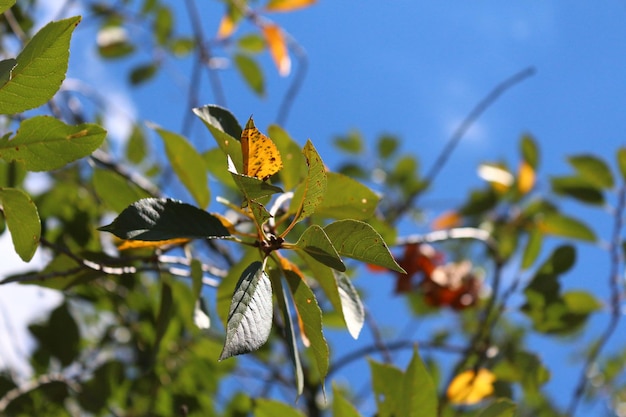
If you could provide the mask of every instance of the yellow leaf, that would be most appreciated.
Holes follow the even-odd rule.
[[[523,195],[528,193],[533,187],[535,182],[535,172],[533,168],[526,161],[522,161],[519,167],[518,174],[518,188],[519,192]]]
[[[289,56],[285,38],[282,30],[279,26],[272,24],[262,26],[262,31],[267,43],[273,60],[278,69],[278,71],[281,76],[285,76],[289,75],[291,67],[291,61]]]
[[[458,212],[454,211],[448,211],[443,213],[433,220],[431,224],[431,230],[442,230],[449,229],[460,226],[462,220],[461,216]]]
[[[287,12],[306,7],[316,4],[317,0],[270,0],[266,6],[266,10],[272,12]]]
[[[218,39],[224,39],[228,37],[234,33],[236,26],[236,24],[230,14],[227,14],[223,16],[218,29],[217,35],[216,35]]]
[[[255,126],[251,116],[242,133],[241,142],[243,161],[243,174],[249,176],[264,180],[278,172],[282,167],[282,159],[276,146],[270,138],[262,134]]]
[[[462,405],[471,405],[479,402],[493,393],[494,389],[493,384],[495,381],[495,375],[487,369],[480,369],[477,374],[472,370],[465,371],[455,377],[448,388],[447,392],[447,396],[451,403]]]
[[[184,238],[177,238],[175,239],[164,240],[158,241],[150,241],[128,240],[123,241],[119,246],[118,244],[118,250],[124,250],[146,248],[159,248],[167,246],[181,245],[190,241],[190,239]]]
[[[213,216],[217,218],[228,231],[232,234],[236,234],[237,232],[234,225],[227,218],[222,215],[218,213],[211,213]]]

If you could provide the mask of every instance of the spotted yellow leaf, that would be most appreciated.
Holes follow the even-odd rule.
[[[274,24],[267,24],[262,27],[262,32],[268,45],[271,56],[278,69],[278,71],[281,76],[285,76],[289,75],[291,68],[291,61],[288,52],[285,36],[281,28]]]
[[[241,142],[243,161],[243,174],[252,177],[264,180],[277,173],[283,166],[280,154],[276,146],[271,139],[260,132],[255,126],[251,116],[242,133]]]
[[[480,369],[477,374],[473,369],[463,372],[455,377],[450,384],[447,391],[447,396],[451,403],[462,405],[471,405],[479,402],[493,393],[494,389],[493,384],[495,381],[495,375],[487,369]]]

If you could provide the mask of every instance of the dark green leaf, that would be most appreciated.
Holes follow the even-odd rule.
[[[538,222],[539,229],[544,233],[591,242],[597,241],[594,231],[577,219],[563,215],[559,213],[545,213]]]
[[[170,50],[175,56],[179,57],[183,57],[187,55],[192,52],[194,48],[196,43],[194,39],[190,37],[182,37],[171,40],[168,45]]]
[[[258,96],[265,96],[265,84],[262,69],[254,59],[244,54],[235,54],[233,58],[236,67],[247,84]]]
[[[370,218],[373,214],[379,201],[379,197],[367,187],[349,177],[339,174],[330,172],[326,174],[327,176],[327,182],[326,195],[321,203],[315,210],[315,214],[320,216],[338,219],[347,219],[364,220]]]
[[[69,55],[69,45],[72,32],[82,19],[78,16],[50,23],[45,26],[30,40],[16,59],[18,65],[13,69],[11,80],[0,87],[0,114],[13,114],[37,107],[49,101],[60,87],[67,70]]]
[[[498,196],[494,190],[491,187],[484,190],[475,190],[471,192],[469,200],[460,210],[460,214],[466,216],[479,215],[495,207],[498,202]]]
[[[110,170],[105,170],[96,168],[93,173],[92,182],[96,193],[102,202],[116,212],[120,212],[134,202],[141,199],[150,197],[149,194],[129,181],[125,178]]]
[[[387,135],[383,135],[378,138],[377,147],[378,153],[381,158],[386,159],[390,157],[397,151],[399,144],[399,140],[395,136]]]
[[[565,195],[583,202],[591,204],[596,204],[600,205],[604,203],[604,197],[601,191],[596,187],[583,178],[570,176],[568,177],[555,177],[551,178],[552,191],[561,195]]]
[[[159,134],[163,140],[165,145],[165,150],[172,168],[186,188],[200,207],[206,208],[210,200],[210,195],[208,185],[207,169],[202,157],[188,141],[182,136],[155,126],[153,127]]]
[[[317,225],[312,225],[304,231],[295,245],[298,248],[305,251],[312,257],[318,261],[330,267],[340,271],[345,271],[346,267],[323,229]]]
[[[17,64],[17,60],[13,59],[8,59],[0,61],[0,87],[7,83],[11,79],[13,70]]]
[[[231,138],[235,138],[237,143],[238,143],[242,133],[242,128],[232,113],[225,108],[215,105],[205,105],[205,106],[193,109],[193,112],[204,122],[206,126],[214,128],[221,132],[225,133]],[[222,141],[218,140],[218,145],[222,146]],[[226,151],[226,153],[232,156],[234,156]]]
[[[162,275],[161,288],[161,296],[158,314],[156,318],[156,332],[154,348],[155,352],[158,352],[161,343],[173,316],[173,297],[172,288],[169,282]]]
[[[506,399],[499,399],[492,403],[488,407],[481,411],[478,417],[514,417],[516,412],[516,405],[510,401]]]
[[[617,157],[618,167],[620,172],[622,176],[622,180],[626,181],[626,147],[623,147],[617,150]]]
[[[62,366],[69,366],[78,356],[80,351],[80,334],[78,326],[70,311],[67,303],[63,303],[51,313],[47,323],[43,324],[35,324],[28,327],[38,341],[40,348],[48,352],[54,357],[58,359]]]
[[[319,155],[309,139],[304,147],[303,151],[308,167],[308,173],[304,181],[297,189],[292,200],[290,211],[296,215],[294,221],[299,221],[313,214],[318,206],[320,205],[325,196],[327,184],[326,169]]]
[[[580,177],[583,178],[591,184],[600,189],[607,189],[613,187],[614,183],[614,179],[611,171],[608,165],[600,158],[590,155],[580,155],[576,156],[568,157],[568,162],[574,167]]]
[[[541,250],[543,235],[539,230],[535,229],[529,232],[528,237],[525,248],[522,257],[521,269],[527,269],[531,267],[539,255]]]
[[[236,355],[252,352],[262,346],[268,339],[272,325],[273,308],[272,303],[272,291],[270,279],[263,270],[262,262],[254,262],[244,271],[237,285],[232,299],[227,323],[226,340],[223,350],[219,357],[220,361]]]
[[[147,81],[154,77],[159,67],[156,63],[152,62],[153,63],[141,64],[134,67],[131,71],[129,75],[129,80],[132,85],[138,85]]]
[[[536,170],[539,162],[539,152],[538,147],[534,138],[527,134],[523,135],[520,141],[520,150],[523,160],[527,162],[534,170]]]
[[[41,232],[41,225],[37,208],[30,197],[24,192],[18,189],[12,188],[0,188],[0,202],[4,218],[9,229],[15,250],[22,260],[26,262],[31,260],[39,244]]]
[[[146,198],[138,201],[125,209],[111,224],[102,227],[97,230],[110,232],[123,239],[150,241],[155,241],[179,238],[224,238],[230,236],[229,232],[216,217],[196,207],[172,199],[152,198]]]
[[[326,226],[324,230],[335,248],[339,254],[372,264],[381,266],[397,272],[406,273],[396,262],[393,258],[386,244],[382,238],[369,224],[354,220],[347,219],[337,221]]]
[[[310,343],[310,347],[315,358],[320,379],[324,379],[328,372],[329,364],[329,349],[323,334],[322,321],[322,313],[313,292],[302,279],[301,277],[291,271],[285,270],[285,277],[288,283],[294,302],[296,310],[302,322],[304,332]]]
[[[0,157],[8,161],[19,161],[24,163],[28,171],[47,171],[60,168],[69,163],[89,155],[101,145],[106,135],[106,131],[96,124],[82,124],[75,126],[67,125],[55,118],[46,116],[38,116],[24,120],[13,138],[9,140],[5,138],[0,139]]]

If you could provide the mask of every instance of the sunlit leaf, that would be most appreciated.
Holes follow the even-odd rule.
[[[3,13],[10,8],[15,4],[16,0],[1,0],[0,3],[0,13]]]
[[[535,229],[530,231],[522,257],[521,269],[526,269],[530,268],[538,257],[540,253],[542,245],[543,237],[542,233],[539,230]]]
[[[360,415],[352,403],[345,398],[341,390],[337,389],[337,385],[333,384],[333,404],[332,409],[333,413],[333,417],[361,417]]]
[[[272,325],[272,291],[270,279],[263,270],[262,262],[254,262],[245,269],[237,285],[231,303],[227,324],[226,339],[223,350],[218,360],[222,360],[237,355],[252,352],[262,346],[268,339]]]
[[[255,126],[252,117],[250,117],[241,135],[241,141],[243,164],[243,169],[242,174],[264,180],[277,173],[282,167],[282,158],[276,146],[270,138],[260,132]]]
[[[278,174],[282,183],[286,190],[292,190],[307,176],[307,167],[306,160],[302,152],[301,147],[297,142],[293,140],[287,132],[281,127],[277,125],[270,125],[268,129],[268,134],[276,145],[282,157],[283,164],[283,168]]]
[[[469,405],[476,404],[492,394],[494,390],[493,384],[496,379],[492,372],[486,369],[480,369],[477,373],[472,370],[465,371],[455,377],[450,384],[447,390],[447,396],[451,403],[456,404]]]
[[[97,39],[98,51],[101,57],[107,59],[117,59],[125,57],[134,52],[135,46],[130,41],[129,36],[125,28],[117,25],[107,25],[98,32]]]
[[[341,302],[341,312],[345,323],[351,336],[357,340],[365,322],[365,310],[359,295],[348,276],[344,273],[336,271],[333,271],[336,280]]]
[[[166,240],[176,238],[223,238],[231,235],[219,219],[203,210],[176,200],[157,198],[146,198],[138,201],[125,209],[111,224],[99,228],[98,230],[110,232],[123,239],[154,241]]]
[[[304,231],[295,245],[298,248],[305,251],[312,257],[318,261],[330,267],[340,271],[345,271],[346,267],[323,229],[317,225],[312,225]]]
[[[232,161],[229,158],[229,171],[236,185],[245,197],[247,201],[252,201],[278,193],[284,192],[283,190],[260,179],[253,177],[237,173]]]
[[[265,24],[261,29],[269,48],[271,56],[281,76],[288,76],[291,70],[291,60],[289,56],[286,40],[282,29],[278,26],[274,24]]]
[[[339,254],[359,260],[370,264],[382,266],[394,271],[405,273],[404,269],[399,266],[393,258],[386,244],[380,235],[368,224],[355,220],[347,219],[334,222],[326,226],[324,230],[335,248]]]
[[[0,114],[13,114],[37,107],[47,102],[58,90],[65,78],[69,57],[69,45],[72,32],[81,20],[80,16],[49,23],[36,33],[16,58],[17,66],[12,70],[11,79],[0,87]]]
[[[245,35],[241,36],[237,41],[238,46],[243,50],[254,54],[262,52],[266,48],[266,44],[263,38],[256,33],[252,33]]]
[[[377,406],[377,411],[376,415],[380,417],[391,417],[400,416],[399,411],[404,379],[404,373],[399,369],[391,365],[379,363],[369,359],[372,384],[372,388]]]
[[[590,155],[576,155],[568,158],[568,162],[574,167],[579,175],[591,184],[602,189],[607,189],[613,187],[614,183],[614,179],[611,171],[608,165],[600,158]]]
[[[0,207],[2,210],[1,217],[2,215],[11,234],[11,238],[16,252],[25,263],[31,260],[39,244],[41,233],[41,224],[37,208],[30,197],[26,193],[21,190],[13,188],[0,188]]]
[[[317,2],[317,0],[270,0],[265,7],[266,10],[272,12],[288,12],[299,9],[311,6]]]
[[[217,39],[223,39],[227,38],[233,34],[236,28],[236,24],[231,14],[227,13],[222,18],[219,25],[218,30],[216,35]]]
[[[298,186],[291,203],[290,211],[296,215],[294,221],[299,221],[313,214],[318,206],[322,203],[326,192],[327,182],[326,170],[320,156],[309,139],[304,147],[303,152],[307,162],[308,168],[308,173],[303,183]]]
[[[521,162],[518,170],[518,174],[517,183],[518,191],[523,195],[527,194],[533,187],[535,183],[535,172],[531,165],[525,161]]]
[[[326,196],[314,211],[316,215],[337,219],[344,219],[349,218],[359,220],[364,220],[370,218],[373,214],[380,198],[372,191],[367,187],[349,177],[336,173],[329,172],[326,174],[327,180]]]
[[[10,139],[4,137],[0,139],[0,156],[7,161],[19,161],[24,163],[27,170],[34,171],[48,171],[60,168],[69,163],[89,155],[101,145],[106,135],[106,131],[96,124],[82,124],[74,126],[67,125],[56,118],[45,116],[36,116],[22,121],[16,134]]]

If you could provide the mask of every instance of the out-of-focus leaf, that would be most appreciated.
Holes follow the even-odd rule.
[[[262,69],[254,59],[244,54],[235,54],[233,58],[236,67],[249,87],[259,96],[265,96],[265,84]]]
[[[350,132],[346,135],[337,137],[334,140],[334,145],[338,148],[348,153],[357,155],[361,153],[364,147],[363,142],[363,138],[359,131],[354,131]]]
[[[537,222],[537,226],[541,232],[549,234],[591,242],[597,241],[594,231],[577,219],[563,215],[559,213],[545,213]]]
[[[311,6],[317,2],[317,0],[270,0],[267,4],[265,8],[267,11],[274,12],[288,12],[299,9]]]
[[[210,200],[210,194],[208,186],[207,170],[203,158],[185,138],[179,135],[156,126],[153,127],[161,137],[165,145],[165,150],[172,168],[186,188],[200,207],[206,208]]]
[[[231,235],[218,218],[196,207],[172,199],[152,198],[146,198],[138,201],[125,209],[111,224],[99,228],[98,230],[110,232],[123,239],[155,241],[177,238],[224,238]]]
[[[404,376],[403,372],[399,369],[393,366],[385,364],[381,364],[371,360],[369,360],[372,383],[372,387],[377,405],[377,416],[382,417],[391,417],[400,416],[399,412]]]
[[[158,351],[162,340],[168,328],[173,315],[174,310],[173,301],[174,303],[172,288],[168,280],[161,276],[161,295],[158,313],[156,319],[156,331],[154,349]]]
[[[0,13],[3,13],[15,4],[16,0],[1,0],[0,3]]]
[[[231,303],[227,324],[226,339],[224,348],[219,358],[220,361],[233,356],[251,352],[262,346],[269,336],[272,324],[272,289],[270,279],[264,271],[261,262],[254,262],[246,268],[237,285]]]
[[[133,127],[129,137],[126,143],[126,157],[128,161],[134,164],[138,164],[143,161],[146,156],[147,152],[147,145],[145,135],[143,129],[139,126],[136,123]]]
[[[386,244],[380,235],[368,224],[355,220],[347,219],[334,222],[326,226],[324,230],[335,248],[339,254],[359,260],[370,264],[382,266],[391,270],[403,273],[407,273],[397,263],[392,256]]]
[[[54,357],[58,359],[62,366],[69,366],[78,356],[80,352],[80,332],[75,320],[70,311],[67,303],[64,303],[52,311],[47,323],[30,325],[29,329],[39,343],[40,348],[48,352]]]
[[[159,45],[165,45],[171,36],[173,24],[173,19],[171,10],[167,7],[163,6],[160,6],[155,14],[154,26],[153,27],[155,36],[157,41]]]
[[[303,232],[295,245],[298,248],[306,252],[312,257],[318,261],[330,267],[340,271],[345,271],[346,268],[342,260],[323,229],[317,225],[311,225]]]
[[[475,215],[479,215],[495,207],[498,202],[498,195],[492,188],[484,190],[475,190],[470,193],[469,201],[466,202],[460,210],[460,214],[470,216]]]
[[[414,348],[413,356],[408,366],[403,379],[398,416],[415,417],[436,417],[438,405],[436,388],[418,352],[417,348]]]
[[[483,410],[479,413],[478,417],[514,417],[516,412],[516,405],[510,401],[506,399],[498,399]]]
[[[41,232],[41,224],[37,208],[30,197],[26,193],[21,190],[13,188],[0,188],[0,206],[2,210],[2,215],[11,234],[12,241],[16,252],[23,261],[27,262],[31,260],[39,244]]]
[[[608,189],[614,186],[614,179],[611,171],[608,165],[600,158],[590,155],[579,155],[569,157],[568,161],[574,168],[580,177],[584,179],[594,186],[601,189]]]
[[[492,372],[486,369],[480,369],[477,373],[472,370],[465,371],[456,376],[450,384],[447,390],[447,396],[451,403],[455,404],[470,405],[476,404],[492,394],[494,390],[493,384],[496,378]]]
[[[622,176],[622,180],[626,180],[626,147],[621,147],[623,148],[618,149],[616,156],[617,157],[618,167]]]
[[[50,100],[57,91],[65,78],[69,57],[69,46],[71,35],[82,18],[79,16],[49,23],[36,33],[16,58],[17,64],[12,71],[10,80],[0,87],[0,114],[16,114],[39,106]]]
[[[278,70],[279,75],[284,76],[282,77],[289,75],[291,68],[291,60],[289,56],[286,40],[282,29],[278,26],[274,24],[265,24],[261,29],[269,48],[271,56]]]
[[[7,161],[19,161],[24,163],[27,170],[32,171],[48,171],[60,168],[69,163],[89,155],[101,145],[106,135],[106,131],[96,124],[82,124],[74,126],[67,125],[55,118],[47,116],[35,116],[22,122],[14,137],[10,139],[4,137],[0,139],[0,156]]]
[[[521,162],[519,167],[518,174],[517,183],[518,191],[523,195],[527,194],[533,187],[535,183],[535,172],[533,168],[530,164],[525,161]]]
[[[101,57],[107,59],[118,59],[129,55],[134,52],[135,47],[129,40],[128,32],[122,26],[113,25],[104,27],[98,32],[97,39],[98,51]]]
[[[129,79],[130,83],[134,85],[138,85],[147,81],[154,77],[159,67],[156,63],[152,62],[145,64],[141,64],[137,66],[132,69],[129,75]]]
[[[213,148],[203,153],[202,156],[209,172],[213,177],[219,181],[220,185],[224,185],[233,189],[237,190],[238,186],[230,172],[228,170],[228,164],[227,157],[221,149],[217,148]]]
[[[92,182],[96,193],[102,202],[116,212],[120,212],[134,202],[144,198],[150,198],[149,194],[113,171],[96,168],[93,173]]]
[[[254,417],[306,417],[298,409],[290,405],[275,400],[260,398],[254,400]]]
[[[327,180],[326,196],[315,210],[315,214],[324,217],[339,219],[344,219],[348,218],[358,220],[364,220],[372,217],[378,203],[379,197],[367,187],[351,178],[340,174],[330,172],[326,174]]]
[[[341,390],[337,389],[337,386],[333,384],[333,404],[332,408],[333,412],[333,417],[361,417],[356,409],[344,396]]]
[[[236,28],[236,22],[233,18],[232,14],[225,14],[222,18],[219,25],[218,30],[216,35],[217,39],[224,39],[230,37],[234,32]]]
[[[266,44],[263,38],[256,33],[251,33],[240,37],[237,42],[239,48],[249,53],[259,53],[266,49]]]
[[[203,122],[207,127],[215,139],[218,145],[223,152],[231,158],[235,166],[239,167],[243,166],[243,160],[240,140],[242,133],[242,129],[235,117],[227,110],[219,106],[213,105],[208,105],[198,108],[194,108],[193,111]]]
[[[397,150],[399,146],[399,140],[395,136],[387,135],[382,135],[377,142],[377,148],[378,154],[381,158],[385,159],[391,157]]]
[[[443,213],[434,219],[431,224],[431,229],[436,230],[444,230],[449,229],[460,226],[462,221],[461,215],[456,211],[451,210]]]
[[[316,209],[322,202],[326,194],[327,182],[326,170],[321,158],[309,139],[304,147],[303,152],[307,162],[308,168],[308,173],[303,183],[297,189],[292,200],[290,211],[295,214],[295,220],[296,222],[308,217],[314,213]]]
[[[551,178],[551,183],[552,189],[555,193],[568,196],[585,203],[602,205],[604,202],[604,197],[602,193],[598,188],[591,184],[586,180],[580,177],[570,177],[555,177]]]
[[[282,170],[278,174],[280,179],[286,190],[293,190],[307,175],[307,167],[306,160],[299,145],[294,141],[284,129],[277,125],[270,125],[268,129],[268,134],[277,147],[282,158],[283,166]]]
[[[523,135],[520,141],[520,151],[523,159],[533,170],[537,169],[539,161],[539,150],[536,142],[534,138],[527,134]]]
[[[540,253],[542,245],[543,237],[542,233],[536,229],[529,232],[528,237],[525,248],[522,257],[521,269],[527,269],[531,267],[538,257]]]
[[[594,295],[586,291],[567,291],[569,292],[564,292],[562,296],[569,309],[569,313],[579,315],[587,315],[601,309],[603,305]]]
[[[196,43],[194,38],[188,37],[179,37],[170,41],[168,45],[170,50],[175,56],[179,57],[183,57],[191,53],[194,48]]]

